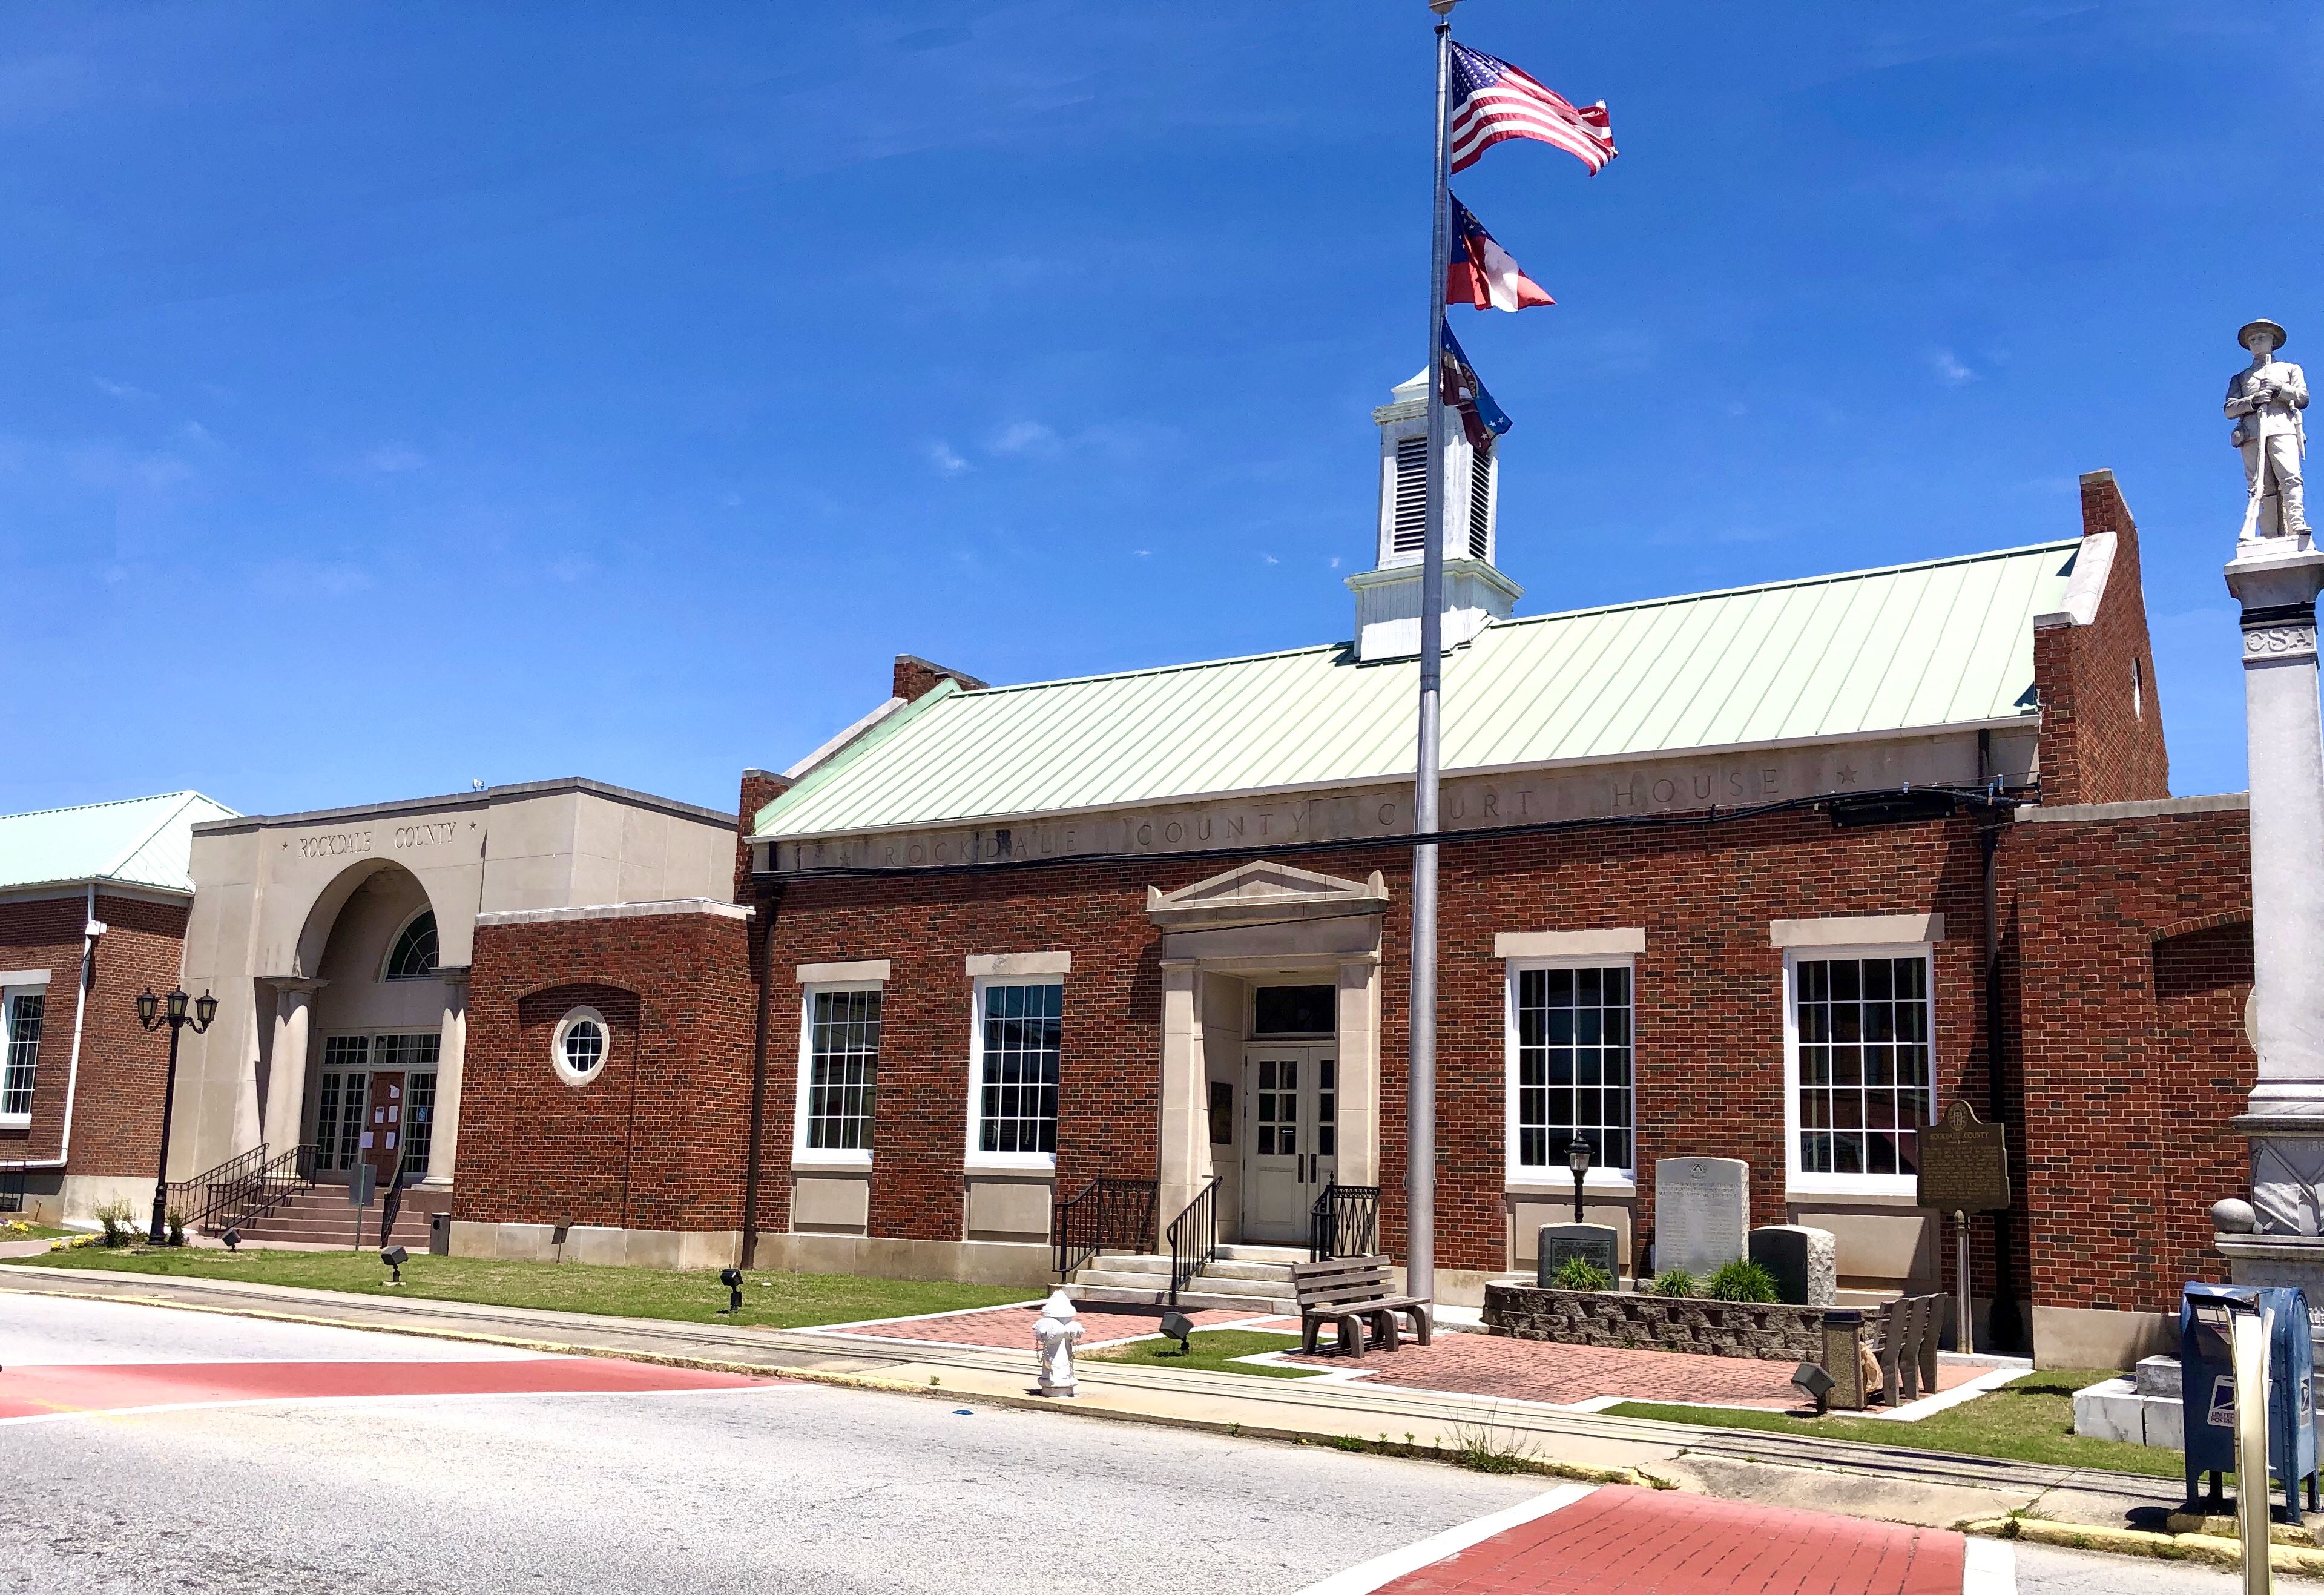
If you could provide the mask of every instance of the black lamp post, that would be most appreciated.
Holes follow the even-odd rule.
[[[1577,1134],[1570,1143],[1567,1151],[1567,1160],[1573,1177],[1574,1188],[1574,1221],[1577,1225],[1584,1222],[1583,1182],[1592,1161],[1591,1150],[1588,1142]]]
[[[149,988],[134,1000],[141,1025],[150,1033],[165,1024],[171,1028],[157,1178],[148,1243],[160,1247],[167,1241],[167,1162],[180,1032],[190,1023],[198,1034],[206,1032],[217,1015],[217,1001],[207,989],[199,1000],[190,1002],[182,988],[176,988],[165,997],[157,997]]]

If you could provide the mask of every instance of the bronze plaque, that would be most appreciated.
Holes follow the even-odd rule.
[[[1946,1108],[1939,1123],[1923,1127],[1919,1134],[1918,1205],[1942,1212],[2005,1210],[2011,1205],[2005,1125],[1983,1123],[1966,1101],[1956,1099]]]

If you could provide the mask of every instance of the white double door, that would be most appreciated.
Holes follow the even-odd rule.
[[[1336,1166],[1337,1061],[1334,1043],[1328,1042],[1247,1043],[1244,1062],[1242,1136],[1241,1234],[1246,1241],[1303,1246],[1309,1240],[1309,1210],[1333,1179]]]

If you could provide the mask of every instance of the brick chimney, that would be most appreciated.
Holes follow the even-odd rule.
[[[935,689],[941,681],[947,678],[954,680],[963,690],[976,691],[987,687],[989,683],[961,672],[938,665],[921,657],[906,654],[895,656],[892,679],[892,696],[908,703],[915,701]]]

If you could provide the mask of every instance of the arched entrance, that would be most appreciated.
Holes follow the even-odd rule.
[[[266,1138],[271,1146],[311,1145],[318,1182],[346,1182],[357,1164],[369,1164],[383,1189],[392,1181],[444,1186],[451,1182],[460,1063],[465,1034],[466,971],[439,969],[440,932],[428,888],[413,872],[392,861],[374,858],[346,868],[319,895],[298,939],[294,972],[272,978],[276,1011],[267,1070]]]

